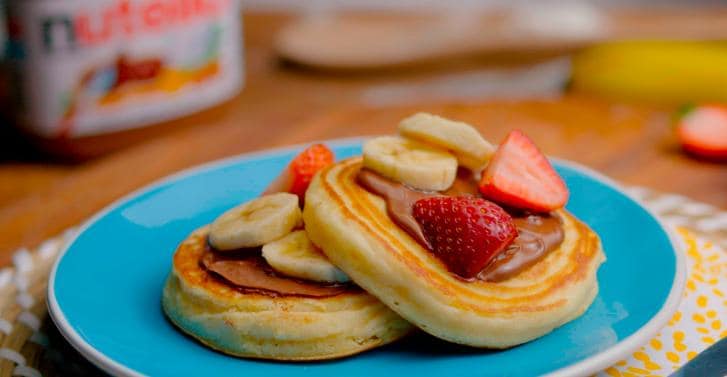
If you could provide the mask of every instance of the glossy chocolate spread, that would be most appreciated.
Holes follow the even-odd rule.
[[[319,298],[334,296],[352,290],[360,289],[352,284],[327,284],[297,279],[284,276],[275,272],[261,255],[259,250],[241,250],[237,252],[230,252],[218,253],[208,245],[200,260],[200,265],[214,276],[219,278],[227,284],[233,286],[244,293],[257,293],[273,297],[288,296],[315,297]]]
[[[495,257],[478,276],[481,280],[490,281],[500,281],[508,279],[536,263],[551,251],[557,248],[563,240],[564,236],[561,219],[557,216],[546,214],[532,214],[524,215],[513,215],[513,220],[518,230],[518,236],[515,240],[506,250]]]
[[[478,279],[486,281],[501,281],[510,278],[534,264],[560,245],[564,236],[561,220],[558,216],[551,214],[531,214],[508,211],[513,218],[518,231],[518,236],[506,250],[500,254],[478,275]],[[357,182],[367,190],[385,199],[387,206],[387,211],[392,220],[425,247],[431,249],[412,213],[414,204],[417,200],[438,195],[455,196],[480,196],[475,180],[467,169],[460,169],[453,185],[446,192],[422,192],[411,188],[383,177],[370,170],[362,169],[357,176]]]

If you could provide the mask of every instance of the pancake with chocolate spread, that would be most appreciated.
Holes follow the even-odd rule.
[[[466,279],[452,273],[427,247],[427,242],[411,213],[413,203],[423,198],[447,195],[457,196],[478,195],[476,187],[461,176],[444,192],[416,190],[394,182],[362,168],[362,158],[350,158],[321,171],[312,182],[306,194],[303,217],[311,240],[322,249],[328,258],[354,281],[403,317],[423,330],[448,341],[478,347],[505,348],[532,340],[581,315],[592,302],[598,291],[597,268],[605,259],[598,236],[582,222],[562,208],[543,215],[509,210],[517,230],[517,238],[491,261],[475,278]]]
[[[172,271],[165,285],[162,302],[164,310],[170,320],[183,331],[210,347],[222,352],[243,357],[298,361],[337,358],[357,353],[392,342],[411,331],[412,326],[380,302],[353,283],[321,283],[288,277],[275,271],[260,254],[260,250],[244,249],[237,251],[218,252],[210,247],[208,241],[209,227],[204,227],[194,232],[180,244],[173,258]]]

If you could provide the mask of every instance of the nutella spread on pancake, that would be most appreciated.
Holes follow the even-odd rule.
[[[548,253],[558,247],[563,240],[564,234],[560,218],[554,215],[542,214],[530,215],[513,216],[513,220],[518,230],[518,236],[512,244],[503,252],[496,256],[484,270],[477,277],[486,281],[501,281],[513,276],[536,263]]]
[[[480,280],[497,282],[508,279],[534,264],[560,245],[564,236],[560,218],[552,214],[534,214],[510,213],[518,230],[518,236],[508,248],[497,256],[478,276]],[[434,196],[480,196],[471,174],[468,170],[460,168],[454,184],[446,191],[442,193],[417,191],[402,184],[385,178],[370,170],[364,168],[357,174],[357,181],[361,186],[375,194],[384,198],[387,205],[387,211],[392,220],[422,245],[429,249],[429,245],[412,213],[414,203],[421,199]]]
[[[428,248],[431,248],[419,225],[413,217],[412,210],[415,202],[421,199],[435,195],[440,195],[437,193],[426,193],[409,188],[402,184],[395,182],[383,177],[368,169],[362,169],[357,176],[357,182],[366,189],[384,198],[387,205],[387,212],[394,222],[405,230],[421,244]]]
[[[330,297],[358,288],[352,284],[324,284],[287,277],[276,273],[260,254],[256,251],[247,250],[237,253],[224,252],[224,254],[215,252],[208,244],[200,260],[200,265],[214,276],[219,277],[226,283],[246,293],[256,293],[276,297],[283,296]]]

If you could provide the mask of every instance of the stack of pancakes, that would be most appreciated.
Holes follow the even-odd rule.
[[[506,348],[535,339],[581,315],[593,301],[598,292],[597,269],[605,259],[598,236],[583,223],[562,208],[562,203],[549,209],[549,216],[557,218],[559,240],[538,257],[503,278],[463,277],[456,274],[424,243],[401,226],[387,209],[387,200],[362,186],[358,178],[366,159],[355,157],[319,169],[304,194],[303,218],[305,238],[317,256],[351,282],[314,282],[275,270],[261,256],[210,268],[215,252],[209,244],[209,226],[195,231],[180,245],[174,256],[172,270],[163,292],[163,307],[170,320],[184,331],[212,348],[238,356],[283,360],[316,360],[346,356],[395,341],[417,328],[444,340],[473,347]],[[235,263],[246,266],[237,272],[240,278],[227,276],[223,271],[235,268]],[[430,194],[422,191],[423,195],[460,195],[434,191]],[[419,171],[425,176],[431,174],[424,169]],[[251,255],[249,250],[242,250],[244,255]]]

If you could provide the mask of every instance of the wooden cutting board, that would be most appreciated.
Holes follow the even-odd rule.
[[[724,165],[699,162],[685,156],[679,151],[671,133],[668,113],[654,108],[615,104],[576,97],[567,97],[559,100],[504,101],[470,104],[438,104],[374,109],[356,105],[345,105],[309,115],[306,108],[291,104],[288,108],[282,100],[280,110],[261,117],[244,112],[235,101],[203,126],[185,128],[79,167],[66,177],[48,188],[2,208],[0,217],[0,264],[7,263],[12,251],[21,246],[33,246],[71,226],[77,225],[105,206],[127,193],[168,174],[204,162],[240,153],[285,145],[332,138],[393,133],[398,120],[416,111],[427,111],[474,124],[490,141],[499,142],[510,129],[523,129],[548,154],[580,162],[625,183],[643,185],[669,192],[677,192],[727,209],[727,170]]]
[[[433,13],[424,9],[407,13],[385,12],[321,14],[315,13],[313,17],[303,17],[287,25],[277,36],[275,46],[279,55],[301,65],[329,70],[357,70],[376,69],[438,61],[444,61],[463,56],[478,56],[492,58],[498,56],[516,56],[521,59],[527,56],[567,52],[602,42],[632,40],[723,40],[727,34],[727,6],[698,7],[693,6],[637,7],[600,7],[586,3],[560,3],[514,5],[484,10],[452,8]]]

